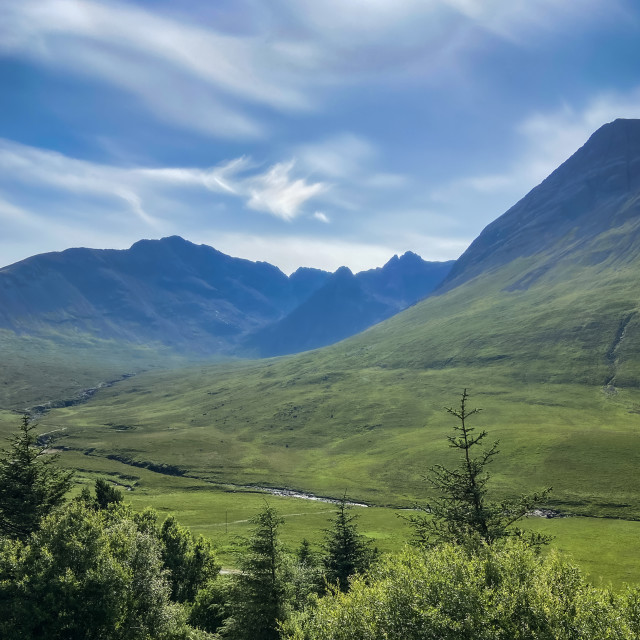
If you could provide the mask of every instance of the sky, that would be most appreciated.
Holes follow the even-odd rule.
[[[413,250],[427,260],[456,259],[485,226],[507,210],[583,144],[598,127],[619,117],[640,118],[640,4],[635,0],[243,0],[128,0],[0,0],[0,267],[35,254],[78,246],[124,249],[140,239],[177,235],[237,257],[268,261],[288,273],[303,265],[332,271],[345,264],[355,272],[385,264],[393,255]]]

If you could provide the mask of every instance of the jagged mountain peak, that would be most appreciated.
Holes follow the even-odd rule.
[[[349,279],[354,277],[354,275],[350,268],[344,266],[340,266],[334,273],[332,277],[336,279],[343,278]]]

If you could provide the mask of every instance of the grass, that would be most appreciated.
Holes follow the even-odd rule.
[[[119,378],[125,373],[136,373],[161,366],[166,369],[185,360],[163,347],[125,344],[110,340],[102,340],[86,335],[58,333],[50,331],[39,336],[17,334],[0,328],[0,352],[2,356],[2,369],[0,373],[0,411],[23,411],[28,408],[51,401],[70,400],[76,397],[85,389],[94,387],[101,383]]]
[[[495,373],[480,369],[428,371],[377,368],[343,372],[333,381],[317,382],[318,375],[303,374],[265,386],[263,365],[242,365],[221,374],[217,368],[182,371],[180,375],[150,372],[103,390],[87,405],[54,410],[41,419],[42,430],[56,432],[58,445],[103,456],[114,455],[138,464],[168,464],[196,477],[212,481],[287,487],[335,497],[347,490],[356,500],[406,507],[425,494],[424,473],[435,463],[454,464],[445,439],[451,424],[440,407],[458,402],[460,379],[470,381],[471,404],[485,409],[474,424],[487,428],[491,439],[499,439],[501,453],[492,467],[495,491],[500,496],[553,486],[552,502],[560,509],[580,514],[637,517],[640,513],[640,476],[635,472],[640,431],[640,392],[627,389],[611,396],[597,386],[539,383],[509,389]]]
[[[272,496],[257,492],[215,485],[196,479],[163,475],[144,469],[132,469],[127,465],[95,456],[89,456],[73,452],[64,452],[60,458],[63,466],[76,469],[77,485],[73,492],[77,494],[83,486],[92,486],[97,477],[105,477],[121,485],[127,502],[140,511],[149,506],[157,510],[161,518],[173,513],[181,523],[213,540],[225,568],[236,567],[234,549],[239,536],[247,536],[252,528],[249,520],[264,506],[265,500],[276,507],[285,520],[281,530],[281,539],[289,549],[296,549],[305,537],[319,550],[323,537],[323,532],[329,525],[336,508],[331,504],[307,500]],[[595,584],[610,584],[619,589],[625,584],[640,584],[640,555],[637,550],[640,539],[640,522],[615,519],[575,517],[551,519],[528,518],[524,526],[555,536],[551,546],[558,548],[572,557]],[[389,553],[397,552],[410,540],[411,530],[398,509],[379,507],[354,507],[359,531],[371,539],[381,551]]]

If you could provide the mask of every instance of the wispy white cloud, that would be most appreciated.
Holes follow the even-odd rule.
[[[247,158],[241,157],[208,169],[181,167],[157,168],[124,168],[95,163],[68,157],[60,153],[36,148],[0,139],[0,183],[9,181],[31,185],[37,189],[50,188],[77,198],[77,208],[81,210],[85,197],[97,197],[109,201],[119,200],[142,221],[153,228],[159,226],[169,207],[160,205],[164,193],[169,195],[177,189],[193,189],[237,198],[249,208],[269,213],[276,217],[290,221],[298,216],[305,204],[327,188],[327,183],[310,181],[294,175],[294,162],[279,163],[262,172],[256,171]]]
[[[279,163],[273,166],[265,173],[245,181],[250,197],[247,205],[253,209],[270,213],[285,220],[292,220],[297,216],[301,207],[305,202],[326,190],[327,185],[321,182],[309,183],[303,178],[292,179],[291,174],[295,163],[291,161],[287,163]]]
[[[60,153],[36,148],[0,139],[0,170],[3,182],[9,179],[17,183],[25,183],[41,187],[52,187],[58,190],[79,195],[91,195],[110,200],[119,199],[128,205],[128,209],[150,226],[155,227],[157,222],[152,215],[145,211],[140,198],[127,175],[127,170],[92,163],[68,157]]]
[[[159,184],[189,187],[203,187],[215,192],[222,192],[237,195],[241,195],[239,187],[235,184],[237,174],[242,173],[251,167],[249,159],[245,157],[241,157],[223,163],[210,169],[176,167],[150,168],[138,168],[127,171],[130,175],[139,177],[145,180],[153,181]]]
[[[313,213],[313,218],[317,220],[326,224],[330,224],[330,220],[326,214],[322,212],[318,211],[317,211]]]
[[[605,5],[598,0],[585,0],[580,4],[559,2],[551,0],[441,0],[441,4],[448,6],[482,28],[512,42],[520,43],[544,32],[561,32],[567,24],[572,24],[575,28],[581,23],[592,21],[606,9]],[[617,0],[612,0],[609,10],[613,10]]]
[[[619,1],[586,0],[580,3],[565,3],[549,0],[325,0],[321,4],[315,0],[282,0],[303,25],[313,33],[317,51],[314,61],[317,67],[325,71],[341,72],[347,75],[368,70],[379,72],[395,70],[408,64],[427,72],[439,65],[450,63],[473,50],[477,42],[474,32],[489,33],[513,44],[538,44],[542,33],[564,33],[568,25],[575,29],[582,24],[598,20],[600,16],[612,13]]]
[[[249,138],[270,135],[267,110],[256,116],[254,105],[287,112],[320,109],[324,93],[358,80],[367,81],[412,68],[424,73],[439,67],[446,58],[465,56],[475,46],[469,28],[490,31],[506,39],[535,41],[539,30],[560,29],[581,20],[595,20],[603,0],[586,0],[580,3],[562,3],[552,0],[336,0],[279,0],[258,12],[239,6],[245,28],[243,34],[225,32],[209,22],[196,23],[197,16],[177,18],[179,7],[172,14],[112,0],[4,0],[0,5],[0,53],[19,56],[50,68],[60,69],[111,85],[134,96],[144,108],[162,120],[209,135],[231,138]]]
[[[137,96],[152,111],[162,118],[199,131],[225,137],[255,136],[263,133],[262,125],[241,111],[235,100],[286,110],[309,109],[311,104],[305,94],[303,78],[288,70],[293,63],[293,52],[284,50],[261,37],[233,36],[170,18],[122,3],[85,0],[6,0],[0,8],[0,52],[23,56],[49,66],[62,68],[112,84]]]
[[[38,218],[24,208],[14,204],[0,195],[0,219],[2,219],[4,223],[11,224],[34,225],[38,223]]]

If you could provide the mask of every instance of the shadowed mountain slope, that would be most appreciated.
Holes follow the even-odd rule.
[[[137,342],[159,342],[175,346],[198,345],[206,352],[227,350],[237,336],[276,319],[296,304],[288,285],[288,277],[272,265],[233,258],[204,245],[195,245],[178,237],[171,237],[158,241],[139,241],[126,251],[86,249],[71,249],[62,252],[38,255],[0,270],[0,326],[20,332],[46,331],[51,328],[76,331],[104,338],[115,338]]]
[[[386,267],[363,288],[356,319],[344,322],[344,309],[353,302],[350,289],[335,288],[333,296],[325,297],[321,315],[312,326],[294,326],[295,321],[307,323],[308,314],[288,315],[302,304],[313,307],[309,299],[332,280],[341,278],[320,270],[301,268],[289,277],[268,263],[233,258],[205,245],[196,245],[175,236],[159,240],[142,240],[127,250],[100,250],[80,248],[35,256],[0,270],[0,328],[23,334],[49,337],[81,335],[100,339],[126,341],[138,344],[171,346],[178,352],[205,355],[247,355],[246,344],[251,344],[253,353],[263,351],[260,340],[248,337],[286,317],[289,336],[305,334],[307,338],[285,343],[280,351],[273,340],[266,351],[272,354],[326,344],[353,334],[406,307],[417,293],[425,296],[443,279],[451,263],[426,263],[417,256],[396,268],[394,276]],[[378,285],[385,303],[378,301]]]
[[[251,337],[251,344],[257,347],[261,356],[289,354],[329,345],[360,332],[372,325],[390,317],[430,294],[444,278],[454,262],[426,262],[414,253],[408,252],[401,257],[395,256],[383,267],[354,274],[346,267],[341,268],[325,280],[324,284],[310,295],[306,300],[280,321],[268,326]]]

